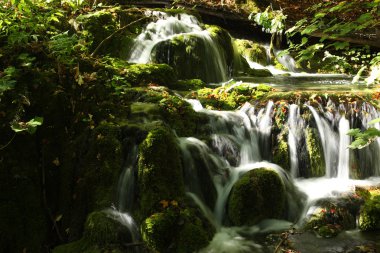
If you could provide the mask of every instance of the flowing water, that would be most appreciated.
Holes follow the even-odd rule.
[[[263,246],[252,240],[257,234],[288,229],[295,224],[302,222],[303,218],[312,212],[316,201],[328,197],[336,197],[342,192],[353,192],[356,186],[366,186],[380,183],[380,139],[376,141],[364,149],[354,152],[347,149],[352,139],[346,134],[350,128],[369,128],[368,122],[380,116],[379,112],[370,104],[363,102],[360,106],[355,103],[349,104],[340,104],[329,101],[325,104],[290,104],[284,125],[287,129],[287,143],[290,166],[289,171],[285,171],[280,165],[273,163],[273,147],[277,145],[274,121],[274,113],[279,107],[271,100],[264,106],[256,106],[246,103],[237,111],[217,111],[205,109],[198,100],[187,100],[197,113],[207,114],[209,120],[210,136],[206,141],[195,137],[179,137],[178,142],[181,149],[185,183],[188,194],[218,231],[210,245],[201,252],[263,252]],[[226,210],[229,195],[234,185],[244,173],[259,168],[267,168],[277,172],[285,186],[288,204],[287,221],[265,220],[253,227],[227,227]],[[227,80],[228,74],[226,60],[220,49],[210,34],[195,17],[185,14],[170,15],[160,12],[153,12],[147,15],[154,16],[156,20],[150,23],[136,39],[128,60],[133,63],[146,63],[155,61],[152,56],[160,44],[182,36],[194,36],[203,41],[208,65],[206,81],[213,82]],[[286,89],[331,89],[346,89],[353,78],[341,75],[323,75],[296,73],[294,60],[289,56],[282,56],[277,59],[291,71],[278,71],[272,66],[265,67],[253,62],[248,62],[252,68],[268,68],[275,77],[262,78],[248,77],[238,77],[243,81],[255,83],[266,83]],[[131,161],[122,174],[120,180],[120,199],[118,209],[110,210],[109,214],[124,223],[133,231],[137,231],[130,216],[126,213],[134,202],[127,196],[134,196],[134,166],[137,153],[136,148],[131,151]],[[321,157],[324,161],[325,172],[323,176],[315,177],[310,173],[310,160],[303,158],[308,151],[305,147],[306,131],[309,127],[317,133],[315,141],[321,145]],[[170,64],[172,51],[169,49],[164,55]],[[359,174],[364,180],[351,179]],[[312,116],[306,121],[307,112]],[[380,129],[378,122],[375,127]],[[184,68],[193,66],[180,66]]]
[[[187,75],[193,75],[193,78],[201,78],[207,82],[218,82],[227,80],[228,72],[226,60],[221,46],[212,36],[208,30],[206,30],[194,16],[183,13],[172,15],[162,12],[155,11],[146,14],[156,18],[157,20],[148,24],[141,34],[135,39],[131,48],[128,61],[132,63],[149,63],[151,62],[166,63],[177,69],[178,67],[178,72]],[[183,58],[183,63],[187,66],[176,66],[178,57]],[[208,61],[201,61],[193,62],[192,58],[202,57]],[[191,66],[192,63],[200,65],[199,71],[195,70],[196,66]],[[183,44],[183,48],[179,48],[178,44]],[[180,78],[189,78],[189,76],[183,76]],[[185,44],[187,42],[194,47]],[[185,70],[194,70],[189,72]]]

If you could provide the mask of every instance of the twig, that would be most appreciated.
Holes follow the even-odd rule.
[[[149,18],[147,17],[143,17],[130,23],[120,28],[107,37],[102,41],[100,43],[96,48],[91,54],[92,57],[96,55],[99,50],[105,43],[111,39],[118,33],[124,30],[132,25],[133,25],[143,20]]]
[[[12,142],[16,135],[16,134],[15,132],[12,138],[11,138],[9,142],[4,145],[5,146],[0,147],[0,150],[2,150],[6,148],[6,147],[10,145],[11,141]]]

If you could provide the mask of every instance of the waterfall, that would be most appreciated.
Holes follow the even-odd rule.
[[[289,130],[288,137],[288,143],[290,156],[290,160],[291,174],[294,178],[298,176],[299,174],[299,170],[298,153],[297,149],[302,134],[303,128],[302,119],[301,121],[299,107],[295,104],[291,104],[289,108],[288,125]]]
[[[117,209],[121,211],[131,211],[132,207],[133,207],[134,197],[135,180],[134,176],[137,160],[137,155],[138,149],[136,145],[133,145],[131,149],[128,153],[126,159],[126,165],[122,172],[119,179],[118,188],[118,204]]]
[[[178,16],[169,16],[167,13],[154,11],[150,13],[146,13],[146,15],[151,15],[158,19],[156,22],[152,22],[148,24],[141,34],[137,36],[133,43],[128,61],[134,63],[148,63],[150,60],[151,51],[156,44],[162,41],[168,40],[174,36],[188,33],[192,33],[201,32],[202,30],[198,21],[195,17],[190,15],[184,14],[178,14]]]
[[[202,210],[208,210],[201,202],[205,199],[203,194],[197,194],[199,191],[199,186],[194,186],[194,181],[200,181],[194,178],[198,174],[194,170],[202,171],[207,170],[213,178],[214,187],[217,193],[213,214],[218,225],[222,225],[225,217],[225,209],[228,198],[232,188],[239,178],[245,173],[251,170],[259,168],[270,168],[277,172],[281,178],[288,192],[294,193],[293,184],[290,177],[280,166],[263,160],[261,153],[264,149],[264,155],[269,157],[270,143],[272,123],[272,114],[274,106],[273,100],[268,103],[265,109],[256,110],[253,106],[248,103],[244,104],[240,109],[234,112],[228,111],[216,111],[204,109],[198,100],[186,100],[192,105],[194,110],[206,114],[210,116],[211,135],[212,139],[208,147],[205,143],[197,139],[191,138],[180,138],[179,142],[184,158],[185,180],[188,186],[188,190],[193,199],[200,205]],[[196,148],[201,155],[194,155],[189,143],[198,147]],[[194,159],[202,160],[201,169],[194,166]],[[294,208],[298,204],[292,204],[294,196],[288,195],[289,202]],[[206,216],[210,216],[208,211],[204,211]],[[288,214],[293,218],[297,215],[292,214]],[[213,166],[207,165],[211,162]],[[208,164],[205,160],[209,160]],[[193,196],[197,195],[197,199]],[[231,157],[235,158],[233,161]]]
[[[314,119],[316,122],[319,134],[322,144],[324,153],[326,170],[326,176],[329,178],[334,177],[336,173],[336,168],[338,153],[338,138],[337,134],[333,131],[332,126],[328,123],[326,119],[321,117],[316,110],[312,106],[308,106],[313,115]]]
[[[378,116],[378,112],[374,107],[364,103],[361,109],[355,108],[350,104],[335,104],[329,99],[324,107],[321,103],[314,106],[307,104],[290,104],[287,117],[284,124],[288,129],[288,153],[290,164],[290,175],[278,165],[271,162],[273,146],[277,145],[272,131],[274,112],[280,108],[272,101],[268,101],[265,107],[256,107],[246,102],[238,111],[217,111],[205,109],[198,100],[190,99],[186,101],[199,113],[203,113],[209,115],[210,139],[206,142],[202,141],[193,137],[180,138],[180,144],[184,159],[185,178],[187,182],[189,194],[210,220],[220,231],[224,231],[222,227],[225,220],[226,205],[231,191],[236,182],[247,172],[259,168],[267,168],[275,170],[282,180],[286,188],[288,208],[288,220],[299,221],[302,201],[295,201],[301,198],[300,190],[307,194],[307,204],[305,204],[304,215],[308,212],[314,202],[320,198],[336,196],[337,192],[354,191],[354,185],[361,185],[372,184],[369,181],[350,180],[350,170],[351,152],[348,148],[351,140],[347,133],[351,127],[356,126],[359,121],[364,128],[368,128],[368,122]],[[304,150],[306,128],[315,129],[316,136],[314,141],[321,141],[321,160],[324,156],[326,173],[324,177],[318,178],[299,178],[300,172],[310,168],[309,160],[300,157],[309,151]],[[373,172],[368,172],[369,176],[376,176],[379,172],[379,165],[374,164],[378,161],[379,142],[374,142],[369,148],[370,156],[366,156],[365,163],[374,165]],[[210,194],[210,189],[202,188],[204,181],[200,182],[199,171],[207,171],[209,180],[213,185],[214,196],[212,205],[206,200],[205,193]],[[303,116],[307,111],[311,112],[309,119],[305,120]],[[301,114],[301,107],[308,109]],[[304,172],[305,175],[311,175],[311,172]]]
[[[141,240],[138,226],[129,212],[131,212],[133,207],[134,202],[135,186],[135,172],[137,164],[138,149],[137,145],[133,144],[130,149],[126,156],[124,169],[121,174],[119,179],[117,197],[118,195],[118,201],[117,206],[113,206],[110,208],[104,211],[108,216],[108,217],[117,221],[121,224],[127,228],[130,233],[133,244],[141,241]],[[137,248],[132,251],[138,253],[141,251]]]
[[[219,44],[209,31],[202,28],[196,17],[183,13],[172,15],[157,11],[151,13],[157,20],[148,24],[141,34],[136,37],[130,50],[128,61],[132,63],[165,63],[171,65],[178,73],[182,79],[191,78],[199,78],[207,82],[219,82],[227,80],[228,70],[225,53]],[[208,60],[206,61],[199,59],[200,57]],[[229,43],[225,41],[222,43]]]
[[[345,117],[343,114],[339,122],[339,158],[337,174],[337,178],[342,179],[349,179],[349,149],[348,147],[350,143],[350,138],[347,134],[350,128],[349,122]]]

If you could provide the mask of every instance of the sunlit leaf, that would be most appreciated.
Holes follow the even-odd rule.
[[[367,123],[371,125],[374,124],[379,123],[380,122],[380,118],[376,118],[378,119],[371,120],[370,122]]]

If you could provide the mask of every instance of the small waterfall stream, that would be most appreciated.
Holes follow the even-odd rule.
[[[202,158],[211,159],[213,166],[206,166],[207,170],[217,192],[215,204],[205,203],[201,194],[189,187],[189,193],[207,216],[223,235],[217,235],[215,239],[236,233],[235,229],[227,229],[223,227],[225,221],[227,201],[232,188],[239,178],[246,172],[259,168],[269,168],[274,170],[279,174],[285,185],[289,204],[289,210],[288,219],[296,223],[302,222],[302,218],[314,210],[313,206],[316,200],[328,197],[338,196],[340,192],[353,192],[356,186],[370,185],[378,181],[378,179],[355,180],[350,178],[350,151],[347,146],[351,143],[351,138],[346,134],[351,127],[359,127],[352,122],[359,122],[364,127],[368,127],[367,122],[379,116],[378,112],[371,106],[367,104],[362,107],[359,114],[352,105],[335,105],[332,101],[328,101],[326,106],[330,109],[325,109],[323,105],[312,106],[308,104],[300,105],[290,104],[287,118],[289,157],[291,167],[289,172],[284,171],[280,166],[271,162],[273,144],[269,143],[273,137],[272,127],[273,111],[277,106],[270,100],[264,108],[257,108],[247,103],[235,112],[227,111],[216,111],[204,109],[198,100],[187,100],[193,107],[195,111],[209,115],[212,132],[212,141],[207,144],[199,139],[185,138],[197,146]],[[300,172],[306,164],[300,163],[300,147],[306,127],[310,127],[313,121],[322,147],[322,155],[325,159],[326,172],[324,177],[299,178]],[[377,164],[378,141],[370,145],[370,152],[372,156],[367,157],[367,164]],[[303,113],[309,111],[312,116],[309,123],[304,120]],[[372,168],[370,176],[378,176],[378,164]],[[194,162],[186,162],[185,171],[193,170]],[[247,243],[249,249],[256,248],[253,252],[260,252],[260,247]],[[305,193],[307,202],[302,202],[293,201],[302,199],[302,192]],[[218,246],[209,245],[208,252],[213,252]],[[187,152],[188,147],[181,145],[183,154]],[[186,159],[194,159],[194,156],[186,155]],[[232,244],[236,239],[230,238]],[[237,252],[251,252],[242,250]]]
[[[208,82],[218,82],[227,80],[228,72],[226,60],[220,45],[214,39],[209,31],[205,29],[195,16],[190,15],[183,13],[173,15],[158,11],[146,12],[146,16],[152,16],[157,20],[148,24],[141,34],[137,36],[130,50],[130,54],[127,60],[132,63],[166,63],[177,69],[175,60],[181,58],[185,60],[183,63],[189,66],[177,66],[181,68],[180,73],[191,73],[196,77]],[[201,57],[207,59],[207,63],[198,59],[198,64],[201,64],[202,70],[192,72],[190,70],[195,67],[189,65],[194,57]],[[185,78],[190,78],[186,75]]]
[[[242,234],[251,235],[259,232],[286,229],[300,221],[308,214],[317,200],[327,197],[334,197],[340,192],[353,192],[356,185],[370,185],[379,180],[373,176],[380,176],[380,139],[363,150],[355,152],[356,161],[348,148],[351,138],[346,134],[350,128],[359,127],[364,129],[369,127],[368,122],[380,116],[379,112],[367,102],[357,109],[355,104],[347,105],[328,101],[326,105],[308,102],[304,104],[289,104],[287,117],[283,125],[287,128],[287,137],[285,141],[287,145],[290,168],[287,172],[278,164],[273,163],[273,148],[276,144],[274,117],[277,104],[269,100],[265,106],[256,106],[246,103],[237,111],[219,111],[205,109],[198,100],[188,99],[194,111],[208,116],[210,133],[206,140],[199,137],[179,137],[178,141],[182,156],[186,192],[218,231],[213,240],[203,252],[262,252],[261,246],[240,235]],[[202,57],[207,59],[205,69],[205,81],[209,82],[226,81],[228,76],[226,60],[219,47],[210,34],[195,17],[187,14],[178,14],[172,15],[159,12],[146,13],[155,17],[156,21],[149,24],[135,40],[128,61],[132,63],[142,63],[157,62],[154,56],[159,54],[161,61],[170,64],[173,57],[173,46],[164,44],[174,39],[182,40],[193,36],[200,40],[205,53]],[[238,180],[247,172],[260,168],[265,168],[275,171],[280,177],[285,188],[287,204],[287,221],[265,220],[254,226],[248,228],[236,227],[229,227],[226,208],[231,191]],[[131,217],[125,211],[134,204],[128,200],[128,195],[133,196],[133,184],[135,157],[137,157],[137,146],[130,152],[131,162],[125,169],[120,179],[119,209],[109,211],[114,217],[123,217],[131,231],[137,231]],[[301,157],[307,153],[305,147],[306,131],[309,127],[316,133],[315,142],[321,144],[321,157],[324,161],[325,174],[321,178],[304,171],[311,168],[311,158]],[[295,71],[295,64],[290,56],[284,56],[277,59],[291,71]],[[353,172],[351,166],[355,162],[360,171],[362,180],[351,179]],[[273,66],[266,67],[275,75],[288,74],[291,72],[275,70]],[[248,62],[252,68],[265,68],[256,63]],[[163,44],[166,51],[162,54],[156,53]],[[304,76],[308,74],[291,73],[292,76]],[[304,117],[306,113],[311,114],[310,119]],[[193,67],[180,65],[183,69]],[[380,129],[380,123],[374,126]]]

